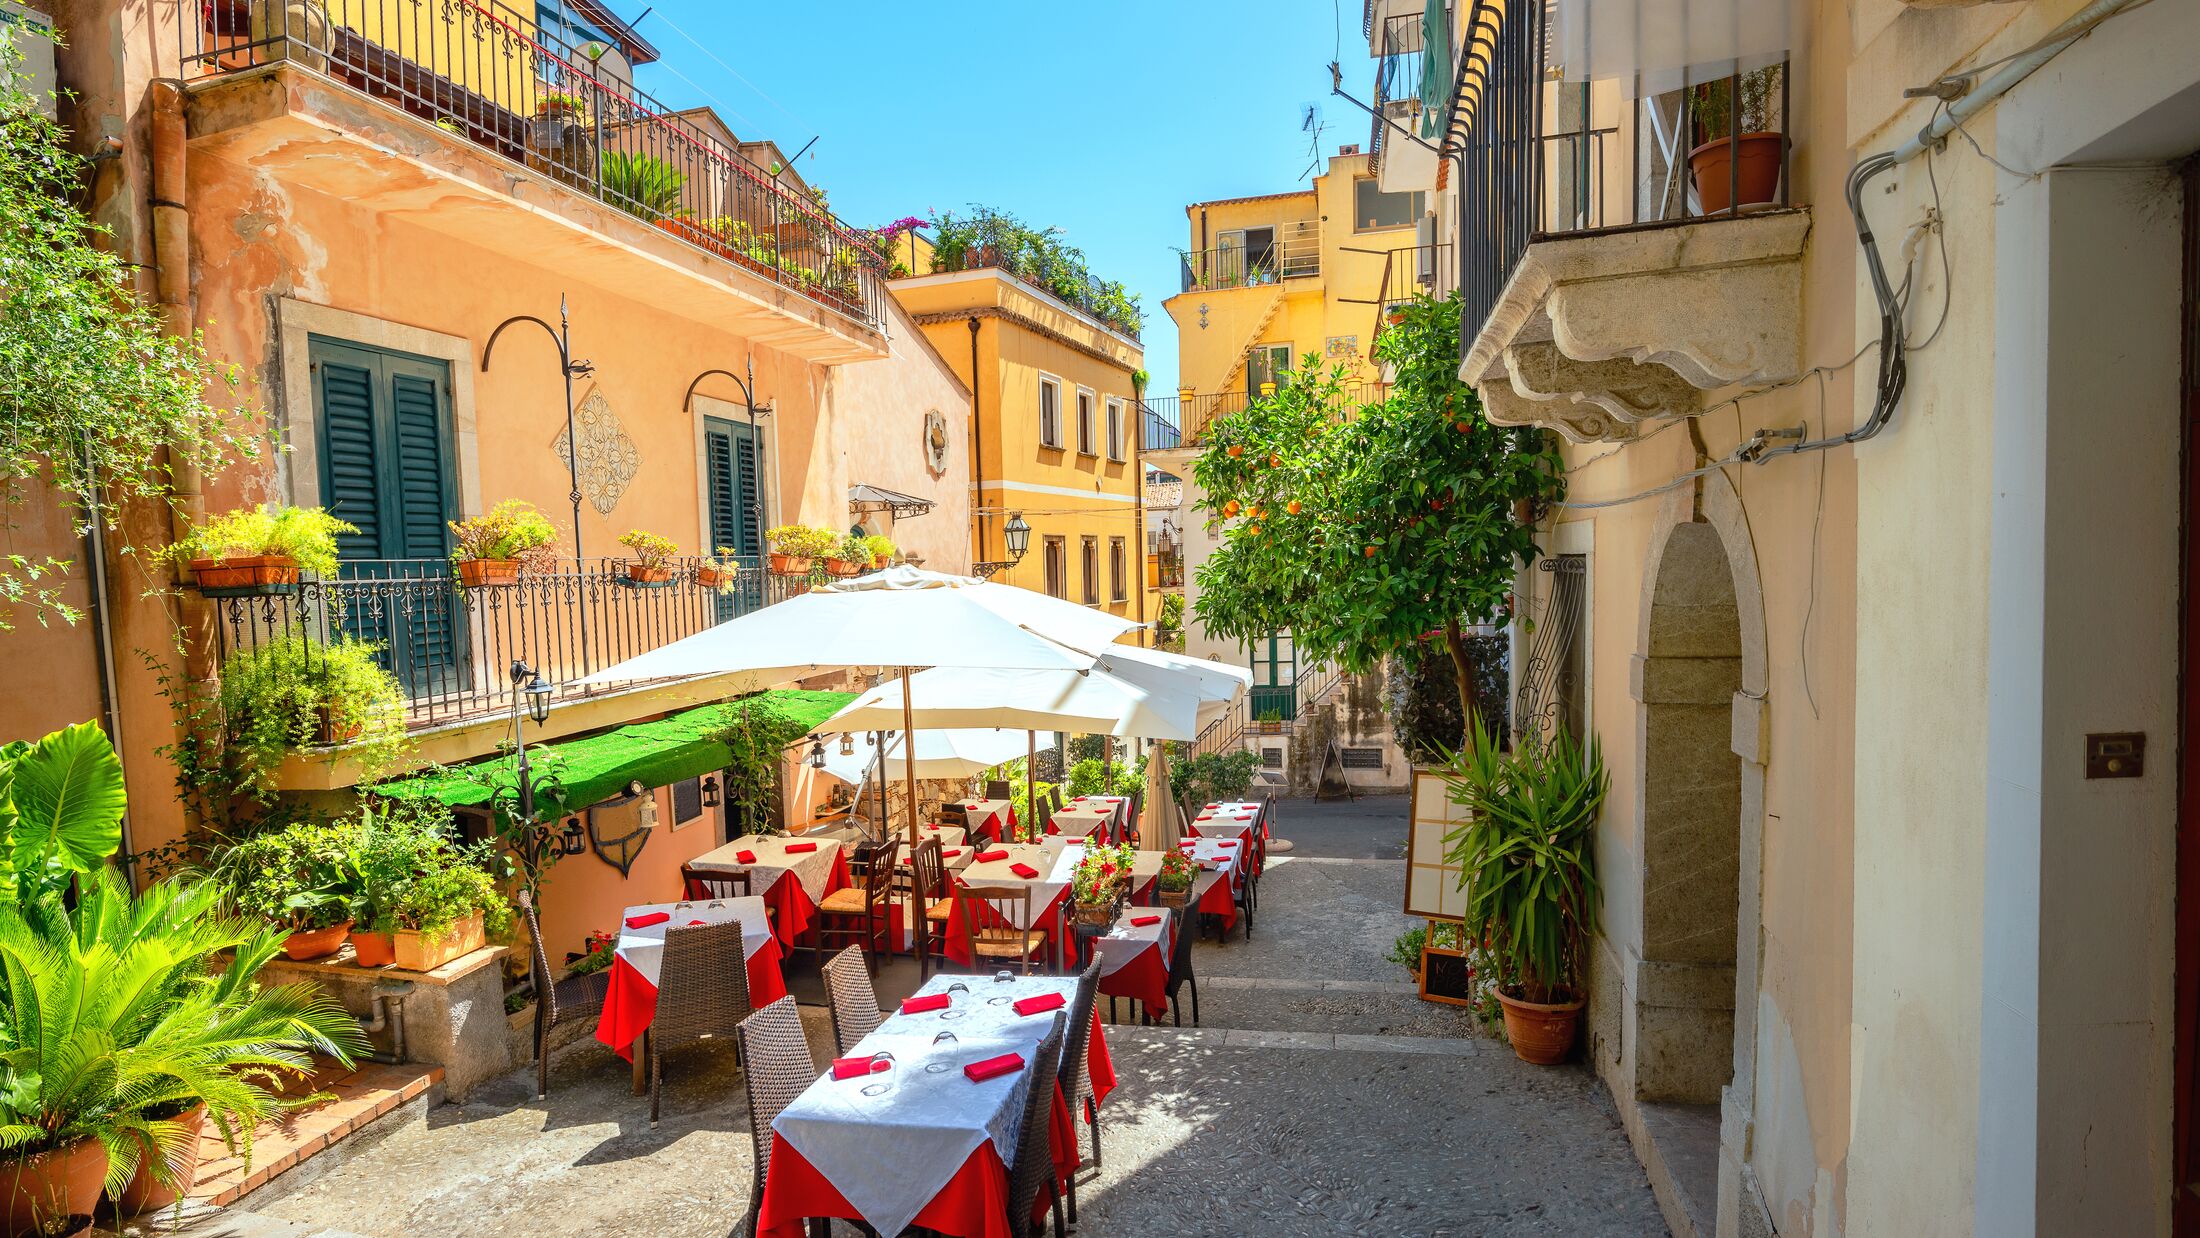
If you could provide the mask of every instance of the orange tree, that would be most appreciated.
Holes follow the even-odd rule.
[[[1376,355],[1396,373],[1385,399],[1355,411],[1348,405],[1344,371],[1311,361],[1269,396],[1217,421],[1191,471],[1205,495],[1198,506],[1220,532],[1220,545],[1197,572],[1196,613],[1211,633],[1249,642],[1277,631],[1290,630],[1301,658],[1362,672],[1429,635],[1442,636],[1463,710],[1475,714],[1475,667],[1462,627],[1505,617],[1516,569],[1536,553],[1532,528],[1521,515],[1564,493],[1561,459],[1543,431],[1491,426],[1474,391],[1458,378],[1460,302],[1455,297],[1409,302],[1378,342]]]

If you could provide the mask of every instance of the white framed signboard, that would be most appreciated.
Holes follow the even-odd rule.
[[[1451,801],[1448,781],[1440,771],[1416,766],[1411,770],[1404,910],[1407,914],[1432,920],[1457,922],[1463,918],[1466,897],[1459,885],[1460,868],[1446,859],[1445,836],[1461,822],[1465,812]]]

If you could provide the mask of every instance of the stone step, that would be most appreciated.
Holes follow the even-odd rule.
[[[374,1129],[376,1138],[389,1132],[384,1127],[418,1120],[443,1099],[443,1069],[433,1066],[366,1063],[348,1071],[337,1067],[315,1079],[311,1090],[331,1093],[330,1099],[288,1112],[254,1132],[249,1159],[232,1154],[212,1130],[202,1137],[200,1169],[189,1198],[216,1209],[230,1205],[313,1159],[325,1156]]]

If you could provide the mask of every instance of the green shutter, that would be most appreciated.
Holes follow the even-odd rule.
[[[704,425],[710,551],[715,554],[718,547],[732,547],[745,565],[760,565],[764,541],[761,520],[761,451],[748,426],[716,418],[706,418]],[[721,594],[716,607],[720,622],[761,606],[761,587],[745,580],[733,594]]]
[[[323,504],[333,515],[359,528],[357,533],[339,534],[339,553],[344,559],[381,558],[382,527],[379,491],[381,460],[373,406],[375,375],[372,356],[365,365],[356,364],[350,350],[317,351],[314,365],[319,374]]]

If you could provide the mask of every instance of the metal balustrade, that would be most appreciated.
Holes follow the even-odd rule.
[[[1286,279],[1317,276],[1321,268],[1321,237],[1319,220],[1292,220],[1231,231],[1244,234],[1243,240],[1198,250],[1180,251],[1182,292],[1211,291],[1272,285]]]

